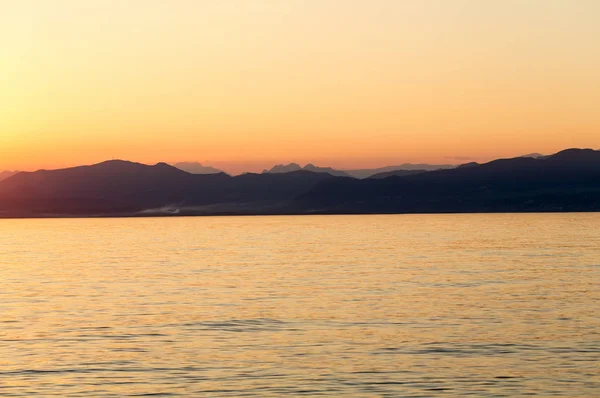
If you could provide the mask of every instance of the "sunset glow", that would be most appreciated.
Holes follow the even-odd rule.
[[[314,163],[343,168],[381,166],[406,162],[456,163],[536,152],[551,153],[569,147],[600,147],[600,2],[593,0],[474,1],[326,0],[231,0],[227,1],[189,0],[25,0],[0,3],[0,88],[0,170],[49,168],[92,163],[114,158],[145,162],[200,161],[229,171],[258,170],[280,162]]]

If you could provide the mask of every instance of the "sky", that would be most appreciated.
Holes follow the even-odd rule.
[[[568,147],[600,147],[600,1],[594,0],[285,0],[0,0],[0,169],[26,170],[88,164],[116,158],[148,163],[198,161],[232,172],[257,171],[277,163],[298,162],[345,168],[374,167],[409,162],[460,163],[521,155],[532,152],[551,153]]]

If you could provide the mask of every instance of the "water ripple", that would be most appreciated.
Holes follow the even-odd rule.
[[[19,397],[172,397],[176,396],[269,397],[291,396],[352,397],[431,397],[600,396],[600,319],[597,312],[600,307],[600,214],[562,214],[481,215],[178,218],[174,219],[0,220],[0,395]]]

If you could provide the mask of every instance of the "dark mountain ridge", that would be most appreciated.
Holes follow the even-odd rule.
[[[454,169],[409,172],[382,178],[357,179],[348,177],[334,177],[328,173],[300,170],[284,173],[246,174],[234,177],[224,174],[191,174],[164,163],[151,166],[124,161],[109,161],[94,165],[55,170],[19,173],[0,182],[0,217],[91,216],[121,216],[161,214],[161,209],[168,209],[167,214],[296,214],[456,212],[541,211],[600,211],[600,151],[588,149],[569,149],[550,156],[540,158],[524,157],[497,160],[482,164],[471,163]]]
[[[23,172],[13,176],[0,183],[0,216],[69,215],[105,215],[133,214],[149,209],[166,207],[181,208],[214,205],[267,203],[273,205],[280,201],[290,200],[312,189],[318,182],[333,177],[329,174],[304,171],[281,174],[248,174],[232,177],[224,173],[212,174],[191,174],[164,163],[159,163],[152,166],[118,160],[114,160],[94,165],[55,170],[42,170],[34,172]]]
[[[474,164],[449,170],[441,170],[401,177],[394,176],[383,179],[351,180],[338,180],[317,185],[313,190],[297,200],[298,209],[328,212],[393,212],[467,212],[500,211],[596,211],[600,209],[600,151],[571,149],[543,158],[523,158],[501,159],[480,165]]]

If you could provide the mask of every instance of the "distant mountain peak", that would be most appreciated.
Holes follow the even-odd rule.
[[[546,155],[544,155],[540,153],[528,153],[530,154],[523,155],[520,157],[527,158],[533,158],[535,159],[544,157]]]
[[[299,164],[295,163],[290,163],[286,165],[282,164],[280,164],[273,166],[270,170],[266,170],[262,173],[286,173],[301,170],[302,168]]]

